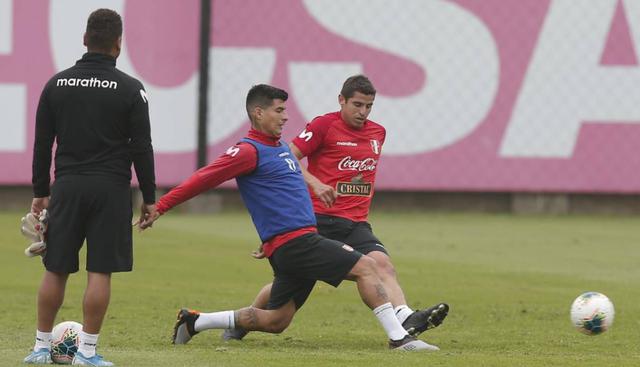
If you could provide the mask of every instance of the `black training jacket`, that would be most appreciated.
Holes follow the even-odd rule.
[[[102,175],[131,182],[131,164],[133,163],[145,203],[150,204],[155,202],[155,176],[147,97],[142,82],[115,68],[116,59],[108,55],[96,53],[86,53],[74,66],[55,75],[46,84],[41,95],[36,116],[36,130],[34,146],[32,183],[35,197],[45,197],[50,195],[50,170],[53,141],[56,141],[55,178],[70,174],[89,175]]]

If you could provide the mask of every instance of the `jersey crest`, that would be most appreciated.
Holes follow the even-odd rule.
[[[380,143],[379,141],[375,139],[371,139],[370,141],[370,145],[372,149],[375,154],[380,154]]]

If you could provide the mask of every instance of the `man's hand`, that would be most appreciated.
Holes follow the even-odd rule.
[[[335,189],[331,186],[324,184],[318,180],[310,185],[315,195],[322,201],[324,205],[328,208],[332,207],[336,200],[338,196],[338,194]]]
[[[254,257],[256,259],[262,259],[266,257],[264,251],[263,252],[263,247],[261,244],[260,246],[258,249],[258,250],[252,252],[252,257]]]
[[[300,160],[305,156],[294,143],[290,143],[289,147],[291,151],[298,160],[298,164],[303,175],[305,181],[310,187],[313,192],[323,203],[328,208],[332,207],[338,196],[338,194],[333,187],[327,185],[321,181],[315,176],[308,171],[306,167],[300,164]]]
[[[33,198],[31,206],[31,213],[32,213],[37,216],[40,216],[42,210],[47,209],[49,205],[49,197],[43,197],[41,198]]]
[[[157,210],[155,204],[148,205],[143,203],[141,207],[141,211],[140,218],[133,224],[138,226],[139,230],[142,231],[147,228],[152,227],[153,223],[160,217],[160,213]]]

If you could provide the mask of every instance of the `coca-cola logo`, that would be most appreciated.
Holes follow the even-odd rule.
[[[352,171],[359,171],[357,172],[366,171],[374,171],[376,168],[377,160],[373,158],[368,158],[361,160],[355,160],[350,156],[346,156],[339,162],[338,169],[343,171],[347,170]]]

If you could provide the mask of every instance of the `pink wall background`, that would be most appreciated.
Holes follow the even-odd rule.
[[[457,4],[473,13],[488,27],[497,44],[501,67],[498,93],[488,114],[473,132],[460,141],[441,149],[420,154],[388,156],[383,158],[378,175],[377,189],[483,191],[640,192],[640,159],[637,151],[640,141],[640,126],[632,124],[601,124],[597,121],[582,127],[574,153],[570,158],[504,158],[499,155],[500,145],[549,7],[549,0],[455,0]],[[265,8],[262,0],[216,0],[213,9],[211,46],[242,47],[273,47],[277,53],[276,69],[271,83],[291,91],[287,70],[287,63],[305,61],[337,61],[362,63],[366,74],[375,82],[379,93],[390,96],[410,95],[428,82],[429,71],[408,60],[352,42],[326,31],[308,13],[300,1],[278,1]],[[125,11],[127,44],[132,63],[143,78],[157,85],[169,87],[182,84],[197,71],[197,43],[198,1],[167,1],[138,0],[126,2]],[[0,184],[29,184],[31,179],[31,163],[35,112],[41,87],[54,72],[49,34],[49,9],[45,0],[21,0],[13,2],[13,49],[10,55],[0,55],[0,83],[25,83],[28,91],[27,132],[27,150],[22,152],[0,151]],[[601,61],[602,65],[637,65],[624,9],[620,1]],[[170,186],[178,183],[194,170],[195,153],[168,153],[158,152],[156,156],[157,180],[160,185]],[[289,141],[306,124],[292,94],[289,105],[290,121],[284,136]],[[223,141],[209,147],[209,155],[212,160],[246,133],[248,124]]]

